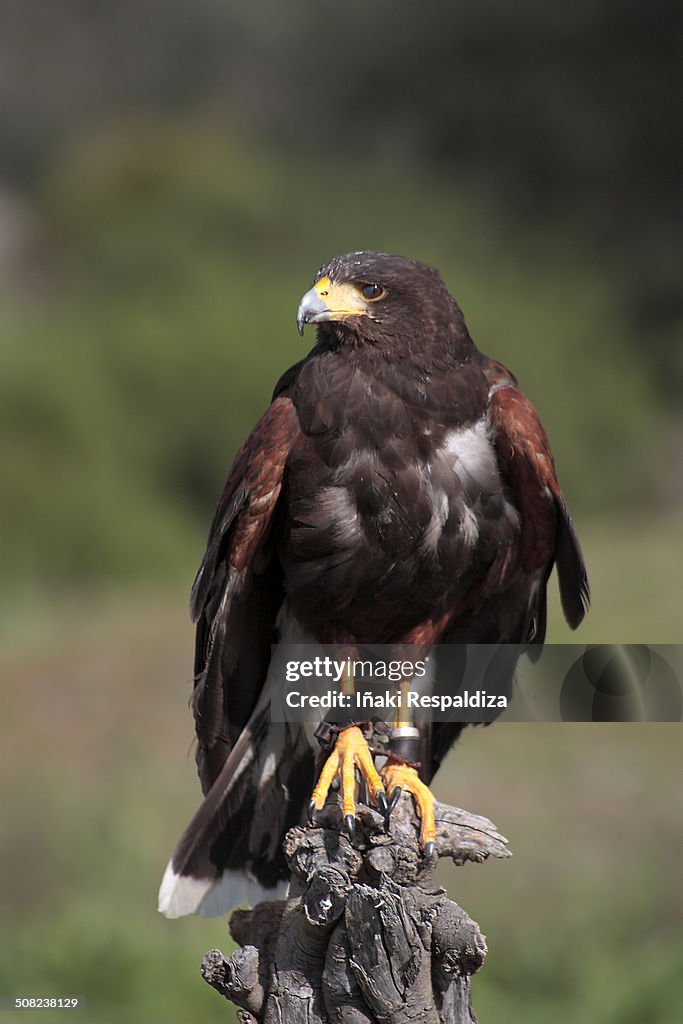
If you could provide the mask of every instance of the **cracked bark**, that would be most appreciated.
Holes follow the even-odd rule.
[[[434,864],[426,864],[419,849],[415,813],[411,797],[404,793],[393,813],[388,832],[380,815],[369,808],[361,808],[353,841],[344,834],[337,798],[332,798],[313,826],[292,828],[285,839],[285,851],[292,875],[289,899],[262,903],[252,910],[235,910],[230,921],[231,934],[241,948],[226,958],[218,949],[205,954],[201,970],[206,982],[239,1007],[243,1024],[408,1024],[477,1024],[470,998],[470,979],[483,965],[487,946],[478,925],[430,879]],[[489,820],[440,803],[436,804],[437,853],[458,863],[510,856],[505,841]]]

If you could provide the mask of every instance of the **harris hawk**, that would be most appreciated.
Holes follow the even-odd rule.
[[[288,876],[281,843],[288,828],[300,823],[308,806],[321,809],[333,778],[339,774],[348,829],[353,828],[355,767],[362,774],[371,800],[386,812],[388,792],[405,787],[415,796],[426,854],[433,848],[430,781],[463,724],[435,721],[419,730],[419,770],[400,754],[402,729],[396,729],[394,752],[379,775],[359,726],[339,727],[335,744],[316,785],[316,759],[309,735],[300,724],[272,722],[269,707],[274,688],[282,685],[271,650],[276,643],[411,644],[504,644],[539,652],[546,629],[546,588],[554,565],[557,569],[562,609],[572,629],[582,622],[589,596],[586,570],[570,514],[559,486],[548,440],[537,414],[508,369],[475,348],[458,305],[436,270],[418,261],[382,253],[358,252],[339,257],[322,267],[298,307],[297,326],[317,325],[317,339],[310,353],[281,376],[269,407],[238,453],[212,522],[207,548],[192,590],[191,613],[197,625],[193,708],[197,740],[196,760],[205,798],[170,860],[159,893],[159,909],[170,918],[193,912],[213,917],[238,904],[281,892]]]

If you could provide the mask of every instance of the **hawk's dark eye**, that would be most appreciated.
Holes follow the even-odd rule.
[[[380,285],[371,283],[361,285],[360,289],[362,294],[367,300],[375,300],[381,298],[384,294],[384,290]]]

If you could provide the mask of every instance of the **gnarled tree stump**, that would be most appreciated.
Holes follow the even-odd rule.
[[[386,830],[383,817],[371,809],[361,808],[353,841],[344,833],[337,799],[331,799],[313,826],[290,829],[284,845],[292,876],[288,899],[261,903],[252,910],[235,910],[229,928],[240,949],[227,958],[217,949],[206,954],[201,967],[204,980],[241,1009],[240,1018],[265,1024],[403,1024],[418,1020],[427,1024],[469,1024],[476,1021],[470,1001],[470,978],[483,964],[487,946],[477,924],[440,889],[430,885],[434,863],[426,864],[419,849],[416,818],[411,796],[403,793]],[[436,803],[437,851],[457,863],[509,856],[505,840],[487,819]]]

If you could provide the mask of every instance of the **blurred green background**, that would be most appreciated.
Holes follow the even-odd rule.
[[[435,263],[461,303],[476,342],[515,370],[549,431],[592,574],[593,608],[578,641],[680,643],[682,309],[676,223],[682,204],[675,97],[681,83],[680,12],[672,4],[581,0],[567,8],[537,3],[418,5],[403,0],[230,4],[215,1],[15,2],[0,5],[0,623],[2,690],[0,750],[0,994],[84,994],[84,1021],[225,1021],[233,1011],[198,978],[200,956],[213,945],[227,946],[224,921],[164,921],[155,912],[156,888],[166,859],[200,797],[190,750],[191,635],[185,601],[214,505],[235,449],[266,404],[277,375],[306,351],[293,325],[296,305],[318,266],[337,253],[363,247],[395,251]],[[683,1002],[681,731],[676,725],[501,725],[468,733],[437,780],[437,795],[492,817],[515,849],[513,861],[442,871],[442,881],[487,932],[491,956],[473,990],[480,1021],[674,1024]],[[568,639],[554,600],[550,638]]]

